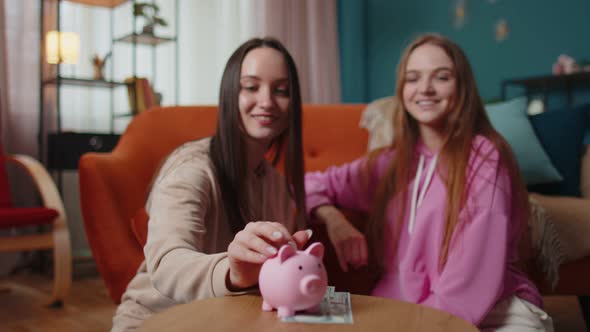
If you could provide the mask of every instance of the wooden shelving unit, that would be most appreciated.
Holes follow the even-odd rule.
[[[58,77],[45,80],[41,83],[44,85],[63,85],[78,86],[93,87],[112,88],[120,86],[127,85],[127,83],[123,82],[104,80],[99,80],[80,78],[68,77]]]
[[[40,55],[40,97],[39,110],[40,116],[38,141],[41,160],[53,160],[52,165],[59,175],[63,169],[69,169],[73,163],[67,163],[67,167],[61,168],[59,161],[53,154],[64,156],[64,151],[55,151],[64,140],[55,137],[62,134],[62,103],[60,93],[60,89],[65,86],[76,86],[91,89],[111,89],[111,101],[109,109],[105,109],[110,119],[110,133],[102,134],[94,133],[92,137],[111,142],[115,135],[115,119],[127,118],[136,115],[136,110],[127,108],[115,112],[113,90],[122,87],[136,89],[130,83],[118,80],[99,80],[86,77],[75,77],[75,75],[63,75],[60,65],[48,65],[45,61],[43,54]],[[60,9],[64,2],[74,3],[86,6],[108,8],[110,15],[110,22],[104,25],[110,25],[110,36],[112,57],[110,61],[114,61],[117,54],[121,56],[115,45],[122,43],[131,44],[131,65],[125,75],[132,78],[138,77],[138,47],[146,47],[151,49],[152,55],[152,85],[156,80],[156,68],[157,64],[155,48],[164,43],[175,43],[175,74],[176,85],[178,85],[178,46],[177,42],[179,7],[179,0],[174,0],[173,36],[161,36],[157,34],[140,32],[137,17],[133,15],[133,9],[138,0],[40,0],[40,27],[41,45],[44,45],[45,32],[47,28],[43,22],[45,4],[49,8],[56,7],[55,26],[50,29],[59,31],[63,28],[60,15]],[[114,10],[124,10],[119,6],[131,3],[129,10],[131,21],[129,28],[130,33],[118,38],[114,37]],[[54,131],[46,129],[46,119],[44,115],[46,104],[45,95],[48,88],[56,92],[53,100],[55,107],[56,127]],[[87,142],[79,142],[79,146],[87,146],[90,151],[95,151],[92,145]],[[47,66],[55,66],[52,75],[44,76],[48,74]],[[79,133],[80,140],[86,140],[89,133]],[[67,133],[70,140],[75,140],[77,136]],[[59,142],[60,144],[49,144],[50,135],[53,142]],[[113,68],[107,77],[114,77]],[[178,94],[174,97],[178,103]],[[69,90],[68,94],[77,92]],[[47,147],[47,155],[43,152]],[[60,187],[61,179],[57,179]],[[79,152],[84,152],[81,147]]]

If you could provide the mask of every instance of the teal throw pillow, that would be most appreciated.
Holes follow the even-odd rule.
[[[510,145],[516,157],[521,172],[527,185],[557,182],[562,181],[562,177],[549,158],[536,135],[526,113],[527,102],[525,97],[520,97],[511,100],[490,105],[486,105],[486,110],[491,122],[494,127],[507,141]]]

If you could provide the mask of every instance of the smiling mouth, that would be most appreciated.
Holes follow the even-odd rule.
[[[439,102],[439,100],[420,100],[415,102],[417,103],[415,104],[422,106],[428,106],[433,105]]]
[[[275,119],[275,117],[270,115],[252,115],[253,118],[264,121],[271,121]]]
[[[257,122],[259,125],[264,126],[270,126],[274,124],[277,119],[277,117],[273,115],[268,115],[264,114],[266,115],[252,115],[253,120]]]

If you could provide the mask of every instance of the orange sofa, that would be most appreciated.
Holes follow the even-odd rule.
[[[87,153],[81,159],[79,165],[81,205],[86,233],[97,267],[107,286],[113,301],[118,303],[122,294],[143,258],[142,246],[145,240],[147,216],[143,208],[147,194],[148,186],[158,166],[165,156],[181,143],[211,135],[215,129],[216,119],[216,106],[193,106],[189,107],[166,107],[153,109],[135,116],[112,153]],[[330,105],[304,105],[303,124],[303,139],[306,171],[322,170],[330,166],[350,161],[366,153],[368,138],[366,130],[359,128],[359,120],[365,105],[334,104]],[[555,290],[551,291],[544,282],[539,271],[532,268],[529,272],[544,294],[590,295],[590,256],[582,260],[566,264],[561,267],[560,281]],[[366,271],[342,272],[339,268],[332,248],[328,245],[326,260],[330,283],[341,289],[356,293],[367,293],[372,286]],[[314,239],[329,244],[324,228],[314,225]],[[350,212],[352,219],[358,222],[363,217]]]

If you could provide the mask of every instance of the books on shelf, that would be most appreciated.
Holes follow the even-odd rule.
[[[125,79],[125,83],[127,83],[128,97],[130,109],[132,114],[137,114],[143,112],[152,107],[159,105],[159,101],[148,79],[141,77],[132,77]]]

